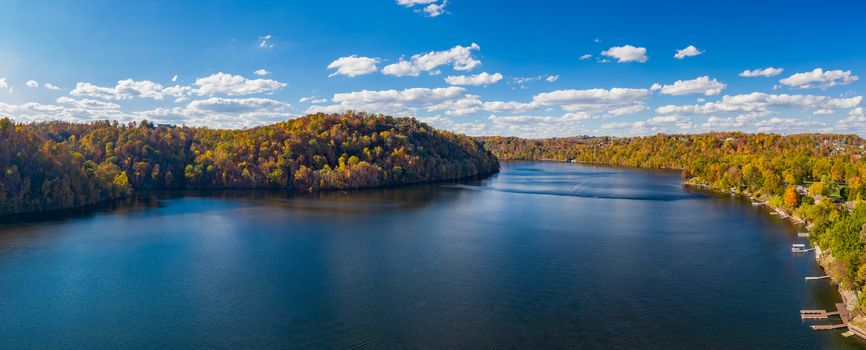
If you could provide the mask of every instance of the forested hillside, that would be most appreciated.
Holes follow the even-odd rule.
[[[352,189],[454,179],[498,171],[498,160],[477,141],[465,136],[435,129],[414,119],[349,113],[342,115],[315,114],[267,126],[241,130],[224,130],[156,125],[146,121],[127,125],[103,121],[86,124],[56,122],[33,124],[19,124],[4,118],[0,122],[0,214],[6,214],[75,207],[126,196],[135,190],[166,189],[274,188],[303,190]]]
[[[732,132],[689,135],[660,135],[645,137],[614,138],[610,137],[582,137],[533,140],[510,137],[488,137],[480,138],[488,149],[501,159],[554,160],[641,167],[680,169],[687,182],[725,192],[730,191],[749,195],[810,224],[812,241],[831,251],[837,261],[835,275],[847,288],[866,292],[866,205],[863,205],[866,192],[863,181],[866,177],[866,141],[855,135],[804,134],[784,136],[772,134],[749,134]],[[866,298],[861,298],[861,305],[866,307]]]

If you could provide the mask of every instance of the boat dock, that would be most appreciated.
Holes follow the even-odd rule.
[[[823,276],[809,276],[805,277],[806,282],[807,281],[812,280],[816,280],[829,278],[828,274]]]
[[[841,322],[842,323],[834,323],[819,325],[813,325],[810,327],[814,330],[829,330],[847,328],[850,320],[850,314],[844,303],[835,303],[836,311],[816,310],[801,310],[801,318],[804,320],[815,320],[828,319],[832,316],[838,316]]]
[[[792,249],[791,247],[792,252],[797,253],[803,253],[815,250],[815,248],[806,248],[806,244],[792,244]]]
[[[804,238],[808,238],[809,234],[808,232],[798,232],[798,237]]]

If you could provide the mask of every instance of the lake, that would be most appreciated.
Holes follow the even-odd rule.
[[[746,199],[684,188],[677,173],[544,162],[505,162],[500,173],[484,179],[345,193],[297,194],[275,191],[141,194],[134,200],[71,212],[6,218],[0,225],[0,345],[4,348],[436,348],[729,349],[855,349],[865,346],[862,340],[842,338],[837,331],[814,332],[799,318],[799,309],[832,308],[840,299],[828,281],[805,282],[803,276],[823,275],[812,255],[794,256],[789,250],[799,228],[749,204]]]

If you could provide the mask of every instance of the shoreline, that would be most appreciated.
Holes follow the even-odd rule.
[[[833,271],[835,259],[830,252],[825,252],[815,243],[815,258],[818,265],[836,286],[836,290],[846,307],[853,317],[848,324],[849,330],[863,340],[866,340],[866,315],[857,307],[859,295],[856,291],[843,287],[838,277]],[[747,198],[753,203],[757,203],[770,209],[769,214],[774,214],[795,224],[802,225],[806,228],[807,232],[811,233],[812,224],[792,212],[790,213],[783,209],[772,206],[768,201],[763,201],[749,193],[718,189],[701,182],[696,177],[682,180],[682,186],[691,187],[720,194],[731,194]],[[550,161],[593,166],[623,166],[616,164],[608,164],[601,162],[583,162],[570,159],[563,160],[549,159],[533,159],[528,161]],[[656,167],[624,166],[630,168],[648,170],[665,170],[670,171],[683,170],[675,167]],[[807,237],[809,244],[813,244],[811,238]],[[525,159],[504,159],[508,160],[527,160]]]
[[[811,238],[807,236],[806,239],[815,249],[815,257],[816,263],[836,286],[837,292],[845,305],[846,309],[854,316],[848,324],[848,329],[854,334],[866,341],[866,317],[858,307],[859,294],[854,290],[845,288],[840,281],[838,276],[834,271],[835,258],[830,251],[824,251],[821,247],[816,244],[812,244]],[[699,182],[693,182],[692,179],[685,179],[683,185],[687,187],[695,187],[703,190],[710,191],[720,194],[728,193],[747,198],[753,203],[757,203],[770,209],[768,214],[772,214],[796,224],[804,226],[807,232],[811,233],[812,224],[792,212],[788,212],[784,209],[772,206],[768,201],[764,201],[748,193],[732,191],[723,191]]]

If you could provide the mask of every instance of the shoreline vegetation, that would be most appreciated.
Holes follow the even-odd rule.
[[[489,174],[499,171],[499,161],[477,141],[464,135],[436,129],[414,119],[348,112],[343,114],[313,114],[274,124],[241,130],[214,129],[157,124],[146,121],[126,124],[106,121],[87,123],[51,122],[27,124],[14,122],[7,118],[0,119],[0,216],[81,207],[130,196],[136,190],[282,189],[304,191],[349,190],[451,180]]]
[[[837,285],[841,297],[853,317],[848,326],[854,333],[866,339],[866,213],[864,179],[866,175],[866,141],[855,135],[819,134],[778,135],[774,134],[751,134],[736,132],[716,132],[690,135],[659,135],[644,137],[581,137],[534,139],[494,136],[477,138],[497,157],[504,160],[550,160],[594,164],[680,170],[685,184],[722,193],[731,193],[749,197],[754,205],[766,205],[774,214],[805,226],[809,232],[809,240],[815,248],[817,262]]]

